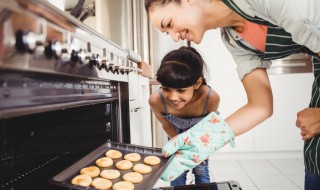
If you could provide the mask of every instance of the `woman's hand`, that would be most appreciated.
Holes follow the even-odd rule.
[[[212,112],[204,118],[198,123],[194,126],[186,131],[172,138],[163,148],[162,152],[164,157],[168,157],[173,154],[175,154],[174,157],[166,169],[163,173],[161,177],[164,181],[171,181],[175,179],[183,173],[184,171],[192,169],[203,162],[211,155],[229,142],[231,146],[234,146],[234,135],[231,129],[218,115]]]
[[[315,136],[319,134],[320,134],[320,108],[307,108],[297,113],[297,116],[296,125],[301,131],[301,135],[303,140],[306,141]]]

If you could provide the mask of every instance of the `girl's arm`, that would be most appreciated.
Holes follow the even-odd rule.
[[[269,80],[267,73],[265,69],[255,69],[250,73],[246,75],[242,81],[246,92],[248,101],[247,104],[242,107],[231,115],[225,120],[232,129],[235,136],[240,135],[248,131],[262,122],[271,116],[273,112],[273,101],[272,92]]]
[[[213,89],[212,90],[209,97],[207,111],[208,113],[212,112],[216,112],[218,109],[220,101],[220,97],[218,93]]]
[[[149,99],[149,104],[153,112],[156,117],[160,122],[162,125],[163,130],[164,130],[169,137],[170,138],[174,137],[174,136],[178,135],[178,134],[173,124],[172,124],[164,118],[163,117],[161,114],[161,109],[163,106],[161,102],[161,99],[158,93],[155,93],[151,95]]]

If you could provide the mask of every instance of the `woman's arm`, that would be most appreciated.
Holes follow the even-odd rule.
[[[158,93],[155,93],[151,95],[149,99],[149,104],[153,112],[156,117],[160,122],[162,125],[163,130],[164,130],[169,137],[170,138],[174,137],[174,136],[178,135],[178,134],[173,124],[172,124],[164,118],[161,114],[161,109],[163,106],[161,102],[161,99]]]
[[[242,81],[246,92],[248,101],[247,104],[242,107],[230,116],[225,120],[232,129],[235,136],[240,135],[248,131],[271,116],[273,112],[273,101],[272,92],[269,80],[267,73],[265,69],[255,69],[250,73],[246,75]]]

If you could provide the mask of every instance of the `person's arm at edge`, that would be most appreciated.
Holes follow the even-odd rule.
[[[225,120],[232,129],[235,136],[240,135],[248,131],[256,126],[271,116],[273,112],[273,99],[272,92],[269,80],[266,69],[255,69],[250,73],[245,76],[242,81],[246,92],[248,101],[247,104],[242,107],[231,115]]]

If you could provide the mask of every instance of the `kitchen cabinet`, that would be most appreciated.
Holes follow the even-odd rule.
[[[272,87],[274,99],[274,111],[273,116],[250,131],[240,136],[236,137],[236,147],[232,148],[227,145],[218,152],[249,153],[263,152],[267,153],[273,152],[294,151],[302,155],[303,143],[300,136],[300,131],[295,127],[296,113],[308,106],[311,95],[311,88],[313,77],[313,73],[295,73],[293,74],[269,75],[270,80]],[[246,103],[246,94],[241,82],[238,77],[236,70],[236,64],[233,60],[231,55],[224,45],[221,39],[219,30],[211,30],[206,33],[200,45],[192,45],[200,51],[206,62],[210,74],[210,78],[207,77],[208,84],[212,86],[217,91],[220,96],[220,103],[219,110],[224,118],[227,117]]]
[[[139,75],[135,72],[131,72],[129,76],[129,98],[130,120],[130,133],[131,143],[133,144],[147,146],[151,147],[152,145],[151,115],[149,106],[148,101],[150,95],[149,90],[149,78]]]

